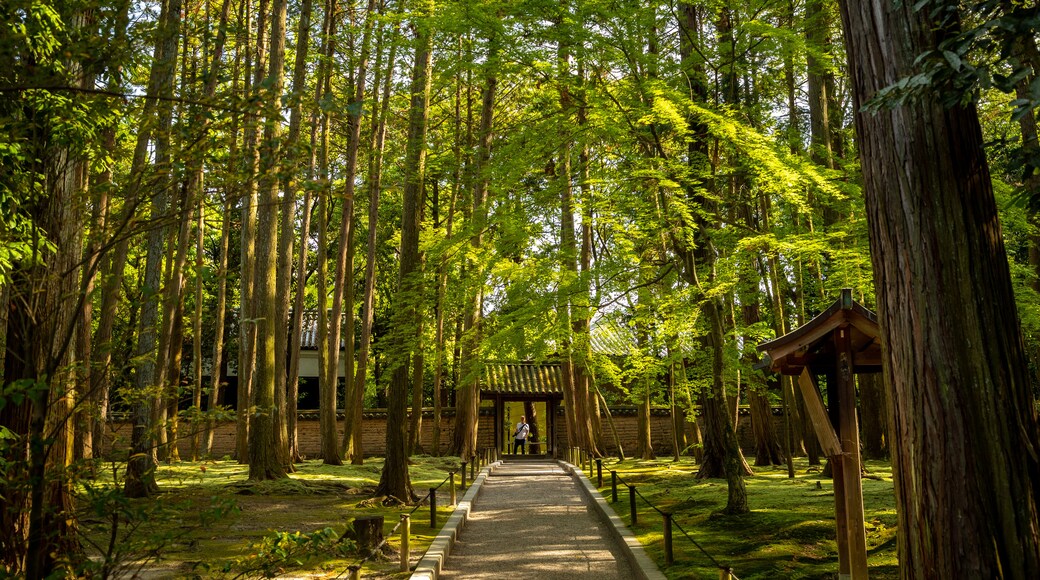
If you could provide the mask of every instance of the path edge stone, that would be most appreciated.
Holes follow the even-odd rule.
[[[411,580],[436,580],[441,572],[443,566],[452,549],[460,531],[464,525],[472,508],[473,503],[490,473],[494,468],[501,464],[500,460],[483,467],[462,498],[421,559],[410,577]]]
[[[582,470],[567,462],[559,460],[557,461],[573,476],[578,480],[580,489],[587,499],[589,504],[607,526],[609,532],[628,561],[633,570],[641,580],[666,580],[666,577],[646,553],[642,545],[632,532],[616,514],[599,491],[584,474]]]

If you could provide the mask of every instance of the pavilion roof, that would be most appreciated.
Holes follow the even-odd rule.
[[[788,375],[799,375],[805,366],[810,366],[818,372],[834,367],[836,357],[832,333],[840,328],[849,330],[853,357],[853,372],[858,373],[880,372],[881,368],[880,332],[876,314],[853,300],[851,289],[843,289],[841,296],[834,304],[805,324],[783,336],[759,345],[758,349],[766,354],[765,364],[770,370]]]
[[[494,394],[524,396],[540,396],[563,397],[563,377],[560,363],[546,363],[524,362],[515,363],[501,362],[487,362],[485,366],[485,376],[480,389],[482,395]]]

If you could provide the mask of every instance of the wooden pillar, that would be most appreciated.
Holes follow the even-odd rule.
[[[495,448],[500,451],[503,449],[503,441],[504,435],[503,431],[504,411],[504,406],[501,394],[496,394],[495,399],[495,421],[494,434]]]
[[[836,530],[836,540],[838,552],[839,568],[839,579],[849,579],[851,574],[848,537],[848,525],[846,512],[845,489],[843,471],[843,461],[841,455],[833,455],[828,457],[831,467],[835,506]],[[840,417],[840,391],[838,385],[837,373],[832,367],[827,374],[828,414],[834,429],[841,442],[842,436]]]
[[[556,414],[556,402],[554,398],[547,399],[547,409],[546,413],[547,417],[545,421],[547,431],[545,441],[548,457],[555,457],[555,444],[556,432],[555,428]]]
[[[847,526],[850,574],[853,580],[862,580],[868,577],[863,500],[862,495],[861,466],[858,424],[857,420],[855,383],[853,371],[850,329],[848,325],[843,325],[834,332],[837,361],[836,377],[839,394],[838,400],[840,428],[839,435],[842,444],[843,456],[841,464],[841,475],[844,482],[844,497]],[[836,481],[839,475],[836,464],[834,473]]]

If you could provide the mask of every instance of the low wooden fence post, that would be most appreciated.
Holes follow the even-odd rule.
[[[466,474],[467,462],[462,460],[461,465],[461,481],[460,488],[464,489],[466,486]]]
[[[732,580],[732,575],[731,568],[727,567],[720,568],[720,580]]]
[[[401,549],[400,560],[401,572],[408,572],[410,568],[410,522],[408,514],[401,514]]]
[[[602,463],[602,459],[597,457],[596,461],[597,469],[597,487],[602,488],[603,486]]]
[[[476,457],[474,454],[470,461],[470,480],[475,482],[476,474]]]
[[[436,529],[437,527],[437,515],[436,492],[436,488],[431,488],[429,497],[430,501],[430,524],[431,528]]]
[[[348,568],[349,572],[349,577],[348,575],[349,580],[360,580],[361,576],[360,569],[362,568],[358,565],[353,565]]]
[[[617,482],[617,472],[612,470],[610,471],[611,477],[612,499],[612,503],[618,503]]]
[[[451,505],[457,505],[457,496],[455,480],[455,473],[456,472],[452,471],[450,477],[450,493]]]

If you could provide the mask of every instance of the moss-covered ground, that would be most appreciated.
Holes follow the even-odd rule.
[[[121,504],[93,501],[100,509],[86,510],[81,525],[85,542],[105,549],[112,530],[111,510],[135,515],[121,521],[117,530],[125,553],[116,557],[121,573],[147,578],[237,578],[242,577],[347,578],[346,568],[361,558],[350,542],[338,541],[356,516],[384,515],[384,533],[388,535],[404,513],[411,512],[417,505],[397,505],[372,498],[383,464],[382,458],[370,458],[362,465],[327,466],[316,460],[298,464],[289,479],[255,484],[247,481],[248,467],[232,461],[183,462],[159,467],[156,474],[161,491],[156,500],[135,500]],[[411,551],[413,565],[451,513],[449,483],[438,489],[438,530],[430,527],[430,509],[426,501],[411,515]],[[409,474],[416,494],[424,498],[430,488],[442,483],[459,464],[458,457],[414,457]],[[364,563],[363,578],[398,577],[400,534],[394,534],[388,542],[393,553]],[[102,475],[83,497],[96,497],[105,487]],[[100,558],[97,548],[93,557]]]
[[[818,467],[811,468],[804,458],[795,461],[796,478],[788,479],[786,467],[756,467],[754,476],[745,479],[751,513],[738,516],[722,515],[728,497],[725,480],[697,480],[697,466],[687,457],[676,463],[670,458],[654,461],[604,459],[602,494],[626,524],[631,524],[628,489],[619,483],[618,504],[611,503],[610,469],[616,471],[623,481],[634,486],[640,494],[663,511],[673,513],[673,519],[719,564],[730,567],[741,580],[788,578],[793,579],[834,578],[838,570],[835,536],[833,487],[830,478],[823,478]],[[869,566],[872,579],[898,578],[895,534],[897,521],[890,463],[867,460],[863,488]],[[663,518],[641,498],[637,498],[637,522],[633,530],[651,557],[669,578],[718,578],[718,566],[677,529],[673,528],[674,565],[665,566],[663,539]],[[593,471],[591,479],[594,486],[597,482]]]

